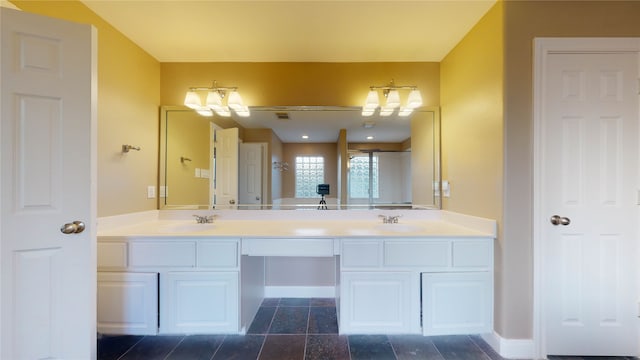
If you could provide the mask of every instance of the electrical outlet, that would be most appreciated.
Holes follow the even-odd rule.
[[[156,196],[156,187],[152,185],[147,187],[147,198],[150,199],[155,198]]]

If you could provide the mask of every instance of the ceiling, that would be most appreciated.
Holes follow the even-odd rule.
[[[206,0],[83,0],[84,4],[161,62],[386,62],[441,61],[497,0],[373,0],[333,0],[315,1],[311,0],[259,1],[234,0],[230,1]]]
[[[311,0],[257,1],[235,0],[229,1],[203,0],[83,0],[83,3],[160,62],[440,62],[491,7],[497,0],[373,0]],[[362,139],[371,133],[377,142],[398,142],[406,139],[408,126],[383,126],[390,121],[378,118],[374,128],[366,129],[362,125],[366,118],[350,116],[346,118],[342,112],[323,112],[323,118],[319,119],[310,112],[298,112],[287,121],[278,121],[272,113],[266,117],[254,112],[250,118],[237,118],[244,127],[272,127],[283,142],[336,142],[339,128],[347,128],[349,139]],[[313,134],[310,140],[300,140],[302,133]]]

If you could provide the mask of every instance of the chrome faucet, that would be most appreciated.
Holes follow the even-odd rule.
[[[382,215],[382,214],[378,216],[381,218],[382,218],[383,224],[394,224],[398,223],[399,219],[402,216],[400,215],[391,216],[387,215]]]
[[[209,223],[213,223],[215,215],[206,216],[194,215],[196,214],[192,215],[196,218],[196,222],[200,224]]]

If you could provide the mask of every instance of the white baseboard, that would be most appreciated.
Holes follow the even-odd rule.
[[[335,298],[335,286],[265,286],[265,298],[282,298],[286,297],[293,298]]]
[[[483,334],[482,338],[501,356],[508,359],[533,359],[535,356],[533,339],[505,339],[495,332],[491,334]]]

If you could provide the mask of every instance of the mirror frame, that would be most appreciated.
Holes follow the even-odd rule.
[[[434,186],[433,191],[433,204],[414,204],[408,209],[429,210],[437,210],[442,209],[442,194],[440,190],[442,182],[441,165],[441,127],[440,108],[436,106],[426,106],[416,109],[417,112],[434,112],[434,123],[433,150],[434,154],[433,171],[434,176],[433,183]],[[159,126],[158,189],[166,185],[167,157],[167,112],[172,111],[195,111],[190,109],[185,106],[160,106]],[[166,197],[160,197],[161,191],[158,191],[157,206],[158,210],[186,210],[209,209],[209,205],[165,205]],[[291,107],[287,106],[259,106],[250,108],[252,109],[263,110],[289,108],[301,108],[296,106]],[[335,209],[342,210],[357,209],[359,210],[368,208],[361,205],[350,206],[348,203],[344,205],[340,205]],[[314,106],[314,108],[318,108],[354,110],[360,108],[352,107],[320,106]],[[301,209],[308,209],[310,204],[300,204]],[[271,210],[271,204],[264,204],[266,208],[260,210]],[[380,208],[384,208],[384,204],[380,204]]]

